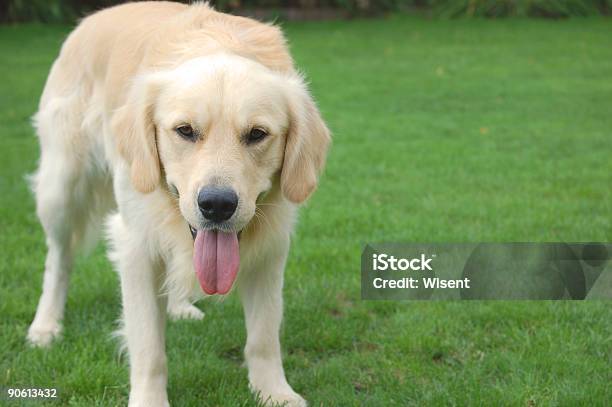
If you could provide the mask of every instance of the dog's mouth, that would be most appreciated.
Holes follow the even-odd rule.
[[[208,295],[218,294],[222,295],[228,293],[231,289],[235,281],[239,268],[239,240],[241,232],[221,230],[217,229],[196,229],[190,225],[189,226],[194,242],[193,263],[197,278],[203,291]]]

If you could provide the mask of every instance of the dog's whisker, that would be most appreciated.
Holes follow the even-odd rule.
[[[263,206],[280,207],[282,207],[283,206],[279,204],[269,203],[258,203],[257,205],[258,207]]]
[[[255,214],[264,221],[268,227],[272,228],[272,225],[265,215],[265,213],[258,208],[256,208]]]

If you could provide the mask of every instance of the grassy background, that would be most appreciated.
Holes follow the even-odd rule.
[[[612,133],[612,26],[608,20],[534,21],[527,20],[434,22],[402,17],[389,20],[285,24],[295,57],[312,82],[312,88],[335,135],[327,171],[316,195],[303,210],[287,269],[285,322],[282,337],[288,381],[314,405],[579,405],[602,406],[612,399],[612,340],[610,303],[518,302],[371,303],[359,300],[359,263],[362,246],[367,241],[612,241]],[[80,406],[112,406],[128,402],[128,369],[110,336],[120,311],[118,280],[100,246],[91,257],[77,261],[68,300],[64,338],[48,350],[29,349],[23,341],[40,293],[45,245],[23,174],[34,170],[39,149],[27,119],[34,112],[48,69],[70,27],[29,25],[0,28],[0,223],[0,387],[58,387],[62,404]],[[253,405],[241,356],[245,336],[240,306],[234,295],[223,303],[205,302],[200,305],[207,314],[203,322],[181,321],[168,326],[169,396],[175,406]]]

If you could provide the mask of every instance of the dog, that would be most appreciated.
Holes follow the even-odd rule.
[[[205,4],[186,5],[169,2],[138,2],[109,8],[87,16],[67,38],[49,74],[34,121],[41,147],[40,165],[31,182],[48,247],[42,294],[27,337],[32,345],[45,346],[60,334],[71,264],[76,251],[91,245],[106,226],[110,258],[118,272],[121,284],[123,333],[129,354],[130,380],[129,406],[169,406],[166,389],[167,371],[164,334],[167,309],[201,316],[188,300],[193,294],[224,295],[237,290],[243,303],[247,333],[244,353],[251,390],[266,404],[305,405],[306,401],[289,386],[282,366],[279,333],[282,316],[283,275],[298,207],[314,192],[324,165],[331,137],[302,76],[297,72],[282,33],[276,26],[218,12]]]

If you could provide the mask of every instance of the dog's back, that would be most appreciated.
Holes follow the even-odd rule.
[[[143,46],[148,34],[166,20],[185,10],[188,6],[182,4],[167,2],[142,2],[138,3],[129,3],[102,10],[83,19],[76,29],[66,39],[49,75],[43,94],[40,101],[39,110],[45,109],[52,99],[59,97],[67,97],[74,93],[77,87],[92,87],[95,81],[105,78],[110,65],[111,55],[121,48],[128,50],[132,53],[122,61],[118,61],[126,72],[134,68],[130,62],[139,60],[135,53],[144,53]],[[139,19],[134,19],[134,15],[138,15]],[[119,54],[114,58],[120,58]]]

